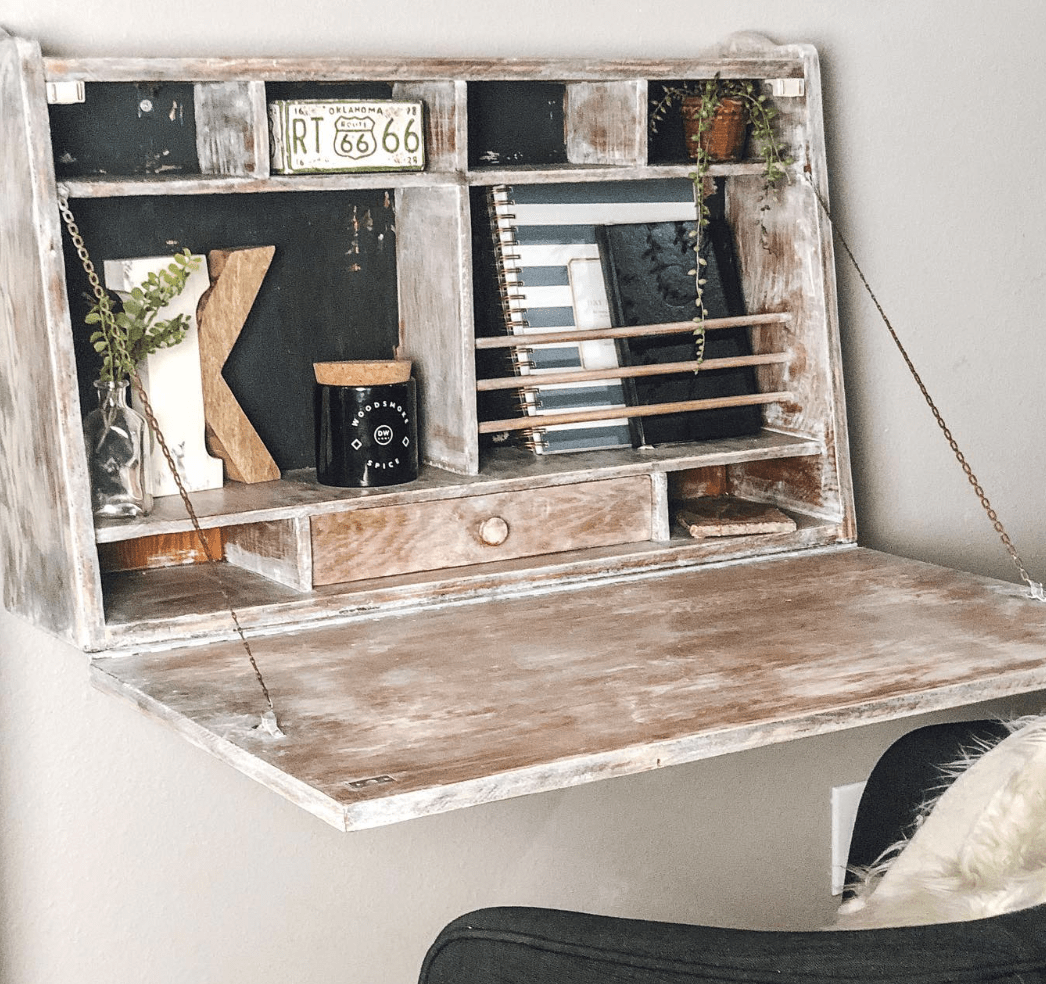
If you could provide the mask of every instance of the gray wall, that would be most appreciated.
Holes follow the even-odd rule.
[[[862,779],[882,747],[914,722],[880,726],[350,835],[339,834],[88,685],[85,658],[0,612],[0,978],[7,984],[259,981],[409,984],[431,937],[445,921],[473,906],[504,903],[560,905],[635,916],[753,926],[818,926],[829,918],[828,798],[830,786]],[[401,0],[391,3],[321,0],[305,5],[226,0],[161,5],[115,0],[83,4],[6,0],[0,25],[41,41],[48,54],[502,54],[687,55],[735,30],[756,29],[780,41],[813,41],[822,51],[833,197],[837,216],[947,419],[1033,572],[1046,577],[1046,542],[1038,535],[1046,473],[1041,305],[1046,240],[1041,162],[1046,156],[1041,67],[1046,9],[1023,0],[739,1],[673,9],[643,0]],[[859,523],[865,545],[1011,578],[1012,567],[850,270],[840,263],[841,305]],[[990,710],[1034,708],[1036,698]]]

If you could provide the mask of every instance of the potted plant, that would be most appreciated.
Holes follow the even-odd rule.
[[[122,298],[120,310],[114,312],[112,299],[98,286],[97,299],[85,317],[86,324],[97,326],[89,340],[103,362],[95,385],[100,405],[86,416],[84,426],[95,517],[133,517],[145,515],[151,507],[151,498],[143,482],[148,436],[145,420],[127,404],[127,382],[136,376],[139,361],[160,349],[176,345],[185,337],[191,323],[184,313],[162,321],[158,316],[164,307],[183,290],[187,281],[200,262],[186,250],[173,256],[168,267],[150,275]]]
[[[783,152],[772,127],[778,113],[772,102],[760,90],[757,82],[746,79],[722,79],[718,73],[714,77],[676,85],[666,85],[661,96],[650,108],[650,128],[655,134],[674,106],[678,106],[682,121],[687,154],[695,164],[689,177],[693,183],[697,223],[694,244],[697,261],[694,273],[697,282],[696,315],[698,360],[702,357],[704,345],[704,321],[707,315],[703,301],[704,280],[699,273],[706,262],[700,257],[700,231],[709,223],[709,210],[705,200],[704,186],[711,163],[741,161],[750,138],[763,165],[764,184],[761,213],[770,208],[770,194],[784,176],[792,160]]]

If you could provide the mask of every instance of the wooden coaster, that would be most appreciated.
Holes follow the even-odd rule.
[[[770,504],[745,500],[729,495],[686,500],[680,504],[674,519],[696,538],[789,532],[796,530],[796,523],[784,513]]]

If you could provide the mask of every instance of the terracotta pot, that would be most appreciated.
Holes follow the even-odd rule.
[[[743,157],[748,131],[743,101],[732,97],[724,97],[717,107],[710,126],[700,137],[700,146],[709,156],[712,161],[723,162],[737,162]],[[681,108],[687,153],[690,158],[696,160],[696,137],[698,130],[698,116],[702,103],[701,96],[688,96],[683,98]]]

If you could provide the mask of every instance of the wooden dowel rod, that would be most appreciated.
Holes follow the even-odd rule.
[[[656,325],[642,325],[613,328],[579,329],[550,332],[532,331],[520,334],[479,337],[475,339],[476,349],[520,348],[532,345],[571,342],[597,339],[642,337],[693,332],[695,328],[695,321],[683,321]],[[706,330],[711,330],[772,324],[788,324],[793,320],[790,311],[728,318],[708,319],[703,323]]]
[[[792,400],[794,396],[790,391],[747,395],[647,405],[635,407],[605,408],[544,415],[530,415],[502,420],[480,422],[478,429],[479,434],[532,429],[563,424],[658,415],[730,407],[767,404]]]
[[[787,363],[790,358],[790,353],[769,353],[760,355],[728,357],[722,358],[637,366],[617,367],[595,370],[581,370],[565,372],[544,372],[534,375],[502,377],[477,380],[476,389],[480,392],[517,389],[540,385],[547,385],[609,379],[646,377],[699,370],[704,371],[741,367]]]

